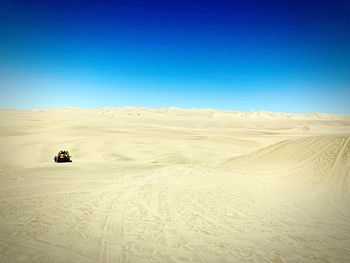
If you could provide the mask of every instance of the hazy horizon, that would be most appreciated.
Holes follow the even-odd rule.
[[[159,107],[148,107],[135,105],[121,106],[92,107],[85,107],[69,105],[63,105],[65,106],[47,107],[20,108],[12,107],[0,107],[0,110],[36,111],[45,110],[51,110],[70,109],[93,110],[105,110],[132,109],[138,109],[142,110],[143,109],[152,111],[153,110],[171,110],[171,109],[187,111],[195,110],[198,111],[211,111],[239,113],[264,113],[285,114],[310,115],[315,114],[319,114],[342,115],[350,115],[349,113],[326,112],[318,111],[302,112],[280,111],[270,111],[262,109],[243,110],[227,109],[210,108],[184,107],[173,106]]]

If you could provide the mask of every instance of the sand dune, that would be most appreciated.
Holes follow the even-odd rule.
[[[299,172],[309,169],[313,176],[331,176],[335,175],[347,177],[347,172],[349,172],[350,162],[350,135],[329,135],[327,136],[314,136],[302,138],[285,140],[248,154],[236,157],[229,160],[226,164],[233,167],[243,167],[247,169],[277,170],[281,171],[285,170]]]
[[[295,182],[299,180],[306,180],[313,183],[314,190],[319,188],[322,183],[323,190],[336,195],[340,195],[344,198],[348,198],[348,203],[350,200],[350,135],[329,135],[327,136],[314,136],[310,137],[286,140],[248,154],[233,158],[224,163],[224,165],[245,171],[250,171],[254,173],[274,175],[286,178],[292,177]]]
[[[151,109],[136,107],[92,109],[68,107],[59,109],[15,110],[0,110],[0,143],[1,147],[0,176],[0,262],[304,262],[350,262],[350,116],[330,114],[299,114],[260,112],[238,112],[177,108]],[[68,149],[73,156],[73,163],[53,164],[53,156],[61,149]]]

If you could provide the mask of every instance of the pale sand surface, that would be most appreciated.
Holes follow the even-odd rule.
[[[91,109],[69,108],[26,111],[18,110],[0,110],[0,262],[128,262],[132,263],[155,262],[350,262],[350,115],[314,114],[305,115],[263,112],[237,112],[210,110],[153,109],[130,107],[118,109]],[[53,162],[53,157],[61,149],[69,150],[73,157],[73,163],[58,164]]]

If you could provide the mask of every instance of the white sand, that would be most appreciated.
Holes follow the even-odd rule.
[[[305,115],[263,112],[251,112],[247,113],[211,110],[151,109],[131,107],[119,109],[105,109],[93,110],[73,108],[28,111],[0,110],[0,262],[128,262],[132,263],[155,262],[350,262],[350,115],[314,114]],[[73,157],[73,163],[57,164],[53,162],[54,155],[61,149],[69,150]]]

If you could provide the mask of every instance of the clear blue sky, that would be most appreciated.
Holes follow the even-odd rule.
[[[350,1],[282,1],[195,1],[191,0],[183,1],[30,1],[2,0],[0,6],[0,107],[26,108],[71,106],[92,107],[115,107],[132,105],[151,107],[165,107],[169,106],[242,110],[257,110],[300,112],[323,112],[350,113]]]

